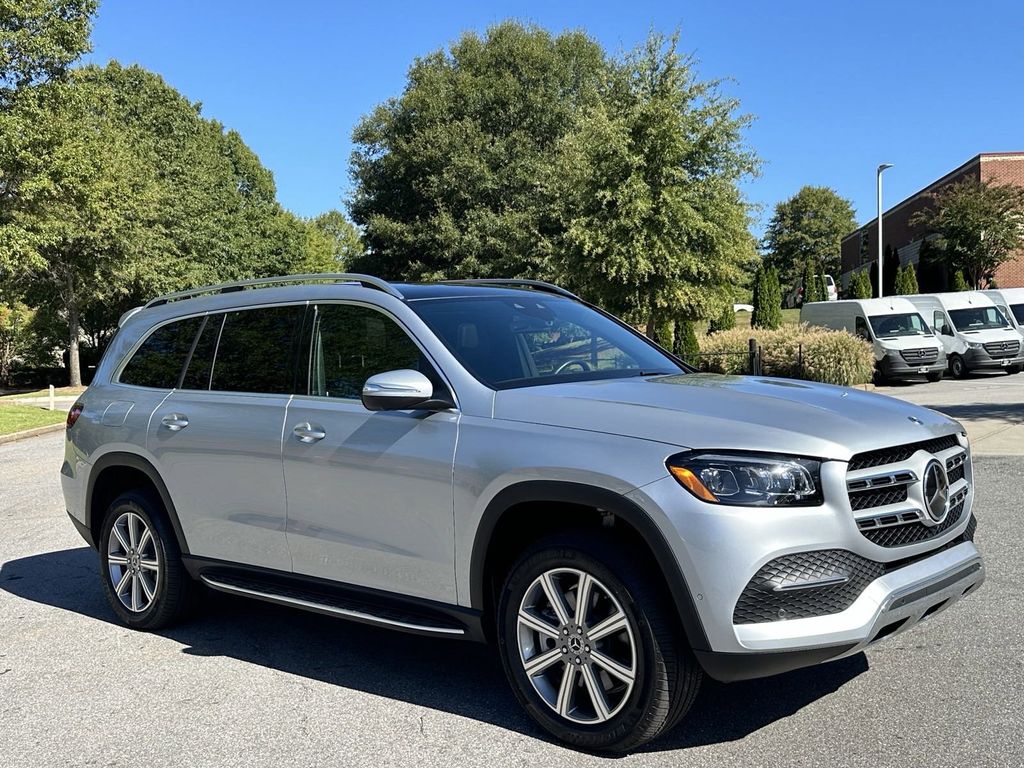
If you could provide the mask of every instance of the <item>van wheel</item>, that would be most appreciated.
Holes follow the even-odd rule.
[[[1016,374],[1021,372],[1022,368],[1023,367],[1019,364],[1015,365],[1007,366],[1007,373],[1013,375],[1011,374]]]
[[[182,563],[180,548],[160,505],[150,492],[135,490],[120,495],[108,508],[101,530],[99,545],[102,583],[109,602],[122,622],[133,629],[153,630],[165,627],[175,622],[190,604],[194,587]]]
[[[934,372],[930,372],[926,374],[927,381],[932,382],[936,382],[940,381],[943,377],[943,371],[936,371]]]
[[[563,742],[585,749],[624,752],[646,743],[677,722],[691,706],[703,674],[687,645],[662,589],[636,566],[640,559],[630,560],[600,537],[567,534],[542,541],[521,556],[505,582],[498,611],[498,643],[505,672],[521,705],[541,727]]]
[[[950,356],[948,366],[949,364],[949,370],[952,376],[957,379],[963,379],[967,374],[967,368],[961,356],[956,354]]]

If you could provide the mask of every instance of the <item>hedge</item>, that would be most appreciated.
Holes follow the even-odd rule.
[[[739,328],[713,333],[700,340],[702,369],[712,372],[728,374],[749,374],[749,338],[755,338],[762,349],[762,371],[764,375],[808,380],[845,386],[849,386],[870,381],[874,370],[874,354],[869,343],[845,331],[836,331],[802,324],[778,329],[757,329]]]

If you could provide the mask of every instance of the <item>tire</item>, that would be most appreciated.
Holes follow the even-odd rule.
[[[1023,367],[1019,364],[1016,365],[1012,365],[1007,367],[1007,373],[1011,375],[1020,373]]]
[[[665,589],[636,565],[645,560],[600,536],[579,533],[549,538],[524,552],[507,576],[498,609],[498,645],[506,675],[521,705],[540,726],[561,741],[585,750],[627,752],[653,739],[679,721],[691,707],[703,675],[688,646]],[[581,626],[576,622],[575,599],[585,578],[590,599]],[[560,622],[548,597],[552,590],[566,598],[560,603],[569,621]],[[619,628],[596,639],[590,633],[609,627],[609,622]],[[596,687],[603,707],[602,712],[591,693]],[[536,665],[528,675],[525,665],[532,660]],[[529,617],[529,625],[520,620],[521,611]],[[631,683],[622,671],[634,674]],[[565,686],[566,677],[575,685]]]
[[[115,499],[106,512],[100,534],[99,547],[102,583],[108,600],[120,620],[133,629],[150,631],[170,626],[181,617],[192,602],[194,587],[181,561],[181,551],[161,504],[151,493],[143,490],[134,490],[125,493]]]
[[[872,376],[872,382],[877,386],[882,386],[886,385],[889,381],[888,377],[883,374],[881,370],[876,367],[873,371]]]
[[[943,371],[936,371],[934,372],[930,372],[926,374],[927,381],[932,383],[940,381],[943,377]]]
[[[949,357],[949,371],[952,376],[957,379],[962,379],[966,377],[968,371],[965,363],[960,355],[954,354]]]

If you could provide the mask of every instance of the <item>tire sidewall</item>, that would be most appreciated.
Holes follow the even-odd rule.
[[[950,371],[954,378],[960,379],[965,377],[967,372],[963,359],[958,355],[953,355],[951,358],[949,363]]]
[[[638,606],[628,585],[628,576],[624,579],[606,565],[583,544],[566,542],[544,546],[525,555],[506,582],[498,609],[498,644],[503,666],[515,694],[524,708],[550,733],[561,740],[585,749],[601,750],[610,748],[630,734],[642,719],[649,705],[654,684],[653,666],[659,658],[652,631],[642,609]],[[544,572],[556,568],[570,568],[587,572],[598,580],[612,593],[626,614],[631,625],[636,643],[636,679],[628,700],[619,712],[605,723],[590,725],[571,722],[557,715],[535,690],[522,665],[517,637],[519,607],[525,593],[535,579]]]
[[[166,527],[154,508],[152,500],[145,494],[132,492],[118,497],[107,510],[102,527],[99,546],[101,578],[108,600],[121,621],[132,628],[146,629],[157,619],[167,599],[168,581],[168,567],[172,557],[178,557],[177,551],[169,552]],[[136,613],[127,609],[121,602],[115,591],[116,586],[112,583],[108,561],[109,542],[115,519],[128,511],[141,517],[151,531],[160,566],[160,570],[155,597],[146,610]]]

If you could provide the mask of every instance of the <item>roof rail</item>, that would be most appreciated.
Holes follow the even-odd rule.
[[[505,278],[484,278],[480,279],[468,279],[446,280],[439,282],[449,285],[458,285],[503,286],[529,288],[539,291],[553,294],[580,301],[579,297],[564,288],[547,282],[527,279]]]
[[[148,308],[211,293],[217,294],[290,283],[340,282],[345,283],[357,283],[367,287],[378,289],[398,299],[404,299],[403,295],[393,286],[385,280],[369,275],[350,273],[321,273],[317,274],[300,274],[247,280],[200,287],[193,289],[158,296],[145,304],[143,308]]]

